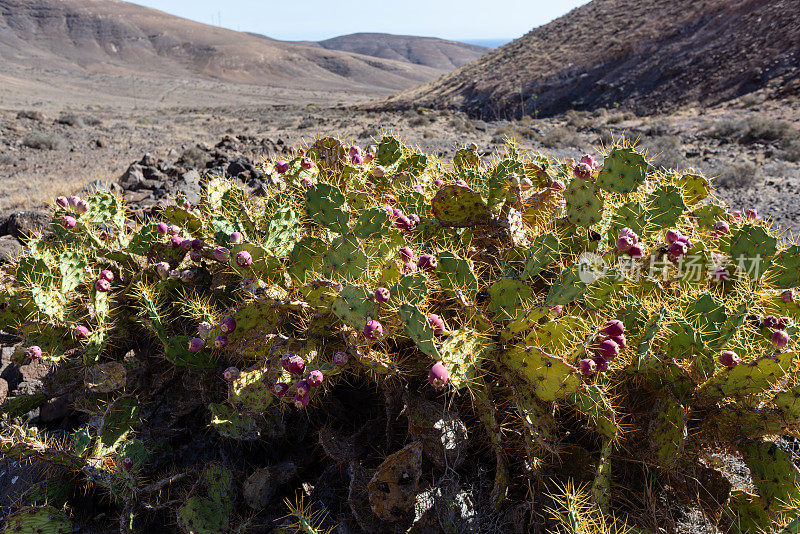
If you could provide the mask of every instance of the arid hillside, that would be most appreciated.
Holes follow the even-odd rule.
[[[375,33],[357,33],[341,36],[316,43],[326,49],[345,51],[387,59],[410,62],[417,65],[421,65],[444,71],[449,71],[475,60],[485,54],[489,49],[484,47],[435,38]]]
[[[480,55],[482,48],[423,38],[418,46],[410,44],[413,38],[405,38],[412,52],[405,56],[381,52],[398,46],[396,39],[378,39],[379,50],[357,53],[366,46],[361,38],[339,42],[345,50],[337,50],[336,43],[323,44],[286,42],[202,24],[119,0],[1,0],[0,5],[0,84],[8,90],[0,98],[0,105],[22,103],[26,97],[51,102],[61,99],[115,105],[131,100],[138,106],[150,104],[197,105],[250,101],[339,101],[384,95],[422,83]],[[193,93],[194,99],[177,99],[175,93]]]
[[[668,111],[687,104],[714,105],[758,90],[775,99],[800,94],[800,11],[795,0],[594,0],[457,70],[423,86],[409,90],[377,105],[389,109],[423,106],[458,109],[485,119],[510,118],[527,115],[550,116],[572,109],[583,110],[622,106],[638,113],[651,114]]]

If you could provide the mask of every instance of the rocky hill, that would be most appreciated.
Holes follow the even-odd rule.
[[[642,113],[662,112],[686,104],[714,105],[761,89],[774,98],[800,94],[800,14],[796,0],[595,0],[546,25],[536,28],[524,36],[437,80],[402,93],[381,104],[385,108],[428,106],[460,109],[483,118],[503,118],[534,114],[548,116],[569,110],[621,105]]]
[[[42,91],[41,100],[54,100],[54,90],[77,96],[106,87],[116,95],[128,91],[118,77],[134,76],[146,101],[172,90],[162,86],[148,92],[148,80],[182,79],[309,91],[321,91],[367,95],[386,94],[430,80],[455,65],[476,58],[480,53],[480,47],[423,39],[417,47],[411,38],[404,38],[412,53],[405,56],[381,51],[399,47],[400,40],[382,39],[380,49],[368,56],[357,52],[364,47],[362,39],[338,41],[326,44],[285,42],[202,24],[119,0],[0,0],[0,78],[7,89],[20,93]],[[209,86],[208,93],[225,92]],[[337,42],[346,50],[337,50]]]
[[[475,60],[485,54],[489,49],[485,47],[435,38],[375,33],[356,33],[341,36],[318,42],[319,46],[326,49],[344,51],[392,60],[405,61],[413,64],[425,66],[444,71],[449,71]]]

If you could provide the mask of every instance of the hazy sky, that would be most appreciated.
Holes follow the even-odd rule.
[[[399,0],[391,2],[377,0],[135,0],[135,3],[208,24],[221,25],[235,30],[257,32],[274,38],[286,40],[320,40],[340,35],[358,32],[379,32],[440,37],[450,39],[491,39],[519,37],[534,27],[546,23],[589,0]]]

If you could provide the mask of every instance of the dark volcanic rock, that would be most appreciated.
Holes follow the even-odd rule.
[[[23,253],[24,248],[16,238],[7,234],[6,236],[0,237],[0,265],[10,263],[17,257]]]
[[[45,211],[31,210],[12,213],[0,227],[0,232],[3,235],[10,235],[18,239],[24,239],[36,232],[40,232],[47,234],[52,232],[50,226],[52,219],[52,215]]]

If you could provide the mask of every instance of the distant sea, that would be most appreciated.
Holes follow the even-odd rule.
[[[513,40],[514,39],[477,39],[475,40],[458,40],[461,42],[474,45],[487,47],[492,48],[497,48]]]

